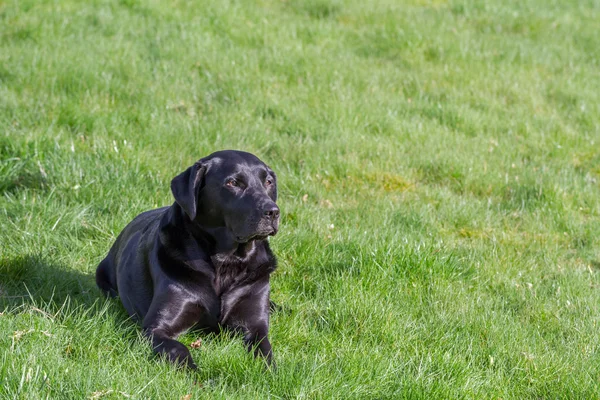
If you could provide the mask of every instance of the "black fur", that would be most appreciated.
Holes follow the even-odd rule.
[[[251,153],[230,150],[217,152],[199,161],[172,180],[171,187],[175,200],[174,205],[139,214],[121,233],[105,258],[99,265],[96,274],[97,285],[109,296],[118,296],[129,314],[141,322],[145,334],[151,341],[155,351],[175,363],[196,368],[188,349],[174,338],[191,327],[216,332],[222,327],[243,333],[248,349],[272,363],[272,351],[268,336],[270,303],[269,298],[269,277],[276,267],[276,261],[266,237],[278,233],[279,209],[276,204],[277,192],[275,173]]]

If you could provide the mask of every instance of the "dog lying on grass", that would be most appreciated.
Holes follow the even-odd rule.
[[[190,328],[216,332],[222,327],[242,333],[249,351],[271,363],[273,350],[268,339],[269,317],[269,277],[276,267],[276,261],[266,237],[277,234],[280,211],[276,204],[277,194],[276,175],[267,165],[250,153],[229,150],[216,152],[200,160],[172,180],[171,187],[175,202],[172,206],[144,212],[131,221],[120,234],[106,257],[99,265],[96,272],[96,283],[108,296],[119,297],[128,314],[141,322],[144,334],[151,340],[154,351],[179,365],[197,368],[187,347],[174,339],[181,333]]]

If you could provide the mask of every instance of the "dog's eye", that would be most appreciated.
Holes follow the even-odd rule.
[[[267,186],[271,186],[273,183],[272,178],[271,180],[270,178],[266,180],[265,185]]]
[[[231,187],[235,187],[239,186],[237,181],[234,179],[230,179],[226,181],[226,185]]]

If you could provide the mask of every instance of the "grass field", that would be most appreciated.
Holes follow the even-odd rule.
[[[284,1],[0,0],[0,398],[278,399],[515,398],[600,398],[600,21],[599,1],[320,0]],[[281,263],[272,280],[272,299],[282,307],[272,316],[271,333],[278,368],[271,372],[245,352],[240,339],[204,335],[200,348],[191,349],[199,372],[179,371],[156,358],[118,302],[102,299],[92,274],[123,226],[141,211],[172,203],[169,180],[199,158],[225,147],[255,152],[278,172],[282,227],[271,243]],[[188,333],[180,338],[188,345],[198,338]]]

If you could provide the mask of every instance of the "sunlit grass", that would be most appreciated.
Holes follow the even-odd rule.
[[[216,398],[596,398],[600,393],[599,319],[600,221],[600,37],[597,33],[600,10],[598,2],[328,1],[324,0],[243,2],[10,0],[0,3],[0,346],[0,396],[7,398]],[[272,316],[271,336],[278,368],[270,372],[245,352],[240,339],[208,335],[191,351],[200,368],[197,374],[178,370],[156,358],[118,302],[104,300],[94,285],[93,271],[125,224],[142,211],[172,203],[169,180],[200,157],[226,147],[254,152],[278,173],[283,228],[271,242],[280,262],[272,281],[272,297],[281,308]],[[180,338],[188,346],[198,338],[188,333]]]

